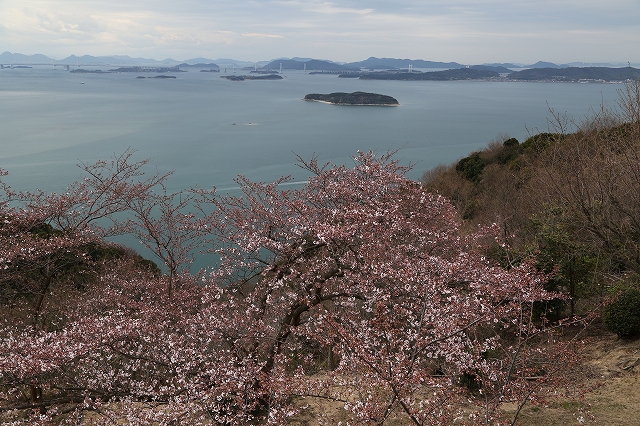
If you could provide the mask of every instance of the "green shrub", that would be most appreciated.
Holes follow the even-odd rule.
[[[621,293],[616,300],[604,307],[602,318],[607,329],[623,337],[631,337],[640,335],[640,289],[632,288]]]
[[[519,145],[519,141],[515,138],[509,138],[503,142],[503,146],[506,147],[516,147]]]
[[[529,150],[537,153],[541,153],[548,147],[563,139],[563,135],[555,133],[540,133],[530,137],[524,142],[521,144],[522,150]]]
[[[496,159],[498,163],[504,165],[508,163],[517,158],[521,151],[519,141],[515,138],[511,138],[504,141],[502,149],[498,154]]]
[[[485,166],[484,162],[481,158],[479,152],[475,152],[470,155],[460,160],[456,165],[456,171],[466,179],[476,183],[480,180],[480,176]]]

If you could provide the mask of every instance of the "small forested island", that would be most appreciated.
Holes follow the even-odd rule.
[[[586,83],[591,82],[620,82],[628,80],[633,81],[640,72],[640,69],[629,67],[621,68],[599,67],[536,68],[517,71],[513,71],[501,66],[485,66],[479,65],[466,68],[459,68],[440,71],[432,71],[424,72],[417,70],[408,71],[404,70],[391,70],[370,72],[348,73],[339,74],[338,78],[358,78],[364,80],[396,80],[419,81],[451,81],[466,80],[489,81],[572,82]]]
[[[380,72],[371,72],[362,74],[359,79],[366,80],[408,80],[413,81],[418,80],[441,81],[464,80],[476,80],[494,78],[499,76],[499,73],[489,70],[483,70],[468,68],[461,68],[442,71],[424,72],[415,71],[409,72],[384,71]],[[343,74],[338,77],[344,78],[348,76]]]
[[[100,74],[111,73],[108,71],[97,70],[77,69],[73,69],[75,70],[71,70],[70,73],[79,73],[86,74],[84,73],[96,74]]]
[[[157,76],[149,77],[141,76],[137,76],[136,79],[176,79],[176,77],[175,76],[159,75]]]
[[[125,72],[152,72],[156,73],[175,72],[187,72],[176,67],[152,67],[134,66],[131,67],[121,67],[114,69],[108,70],[111,72],[116,72],[120,73]]]
[[[307,94],[304,98],[305,101],[312,101],[323,102],[338,105],[351,105],[386,106],[398,106],[399,104],[397,100],[391,96],[357,91],[352,93],[337,92],[329,94]]]
[[[233,81],[256,80],[280,80],[284,78],[280,75],[272,74],[268,74],[266,75],[227,75],[220,77]]]
[[[523,81],[546,81],[569,82],[580,82],[599,81],[606,82],[630,80],[635,80],[640,73],[640,69],[630,67],[620,68],[598,67],[569,67],[560,69],[550,68],[527,69],[509,74],[508,78],[512,80]]]

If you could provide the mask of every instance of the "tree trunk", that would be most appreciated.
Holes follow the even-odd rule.
[[[30,388],[31,398],[31,402],[34,406],[35,405],[43,404],[42,392],[42,388],[37,386],[32,385]],[[46,414],[46,408],[44,405],[40,405],[39,411],[42,415]]]

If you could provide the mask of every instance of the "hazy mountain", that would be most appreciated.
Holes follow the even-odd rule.
[[[561,66],[550,62],[540,61],[539,61],[534,64],[524,66],[524,68],[536,69],[543,68],[553,68],[557,69],[562,68],[566,68],[566,66]]]
[[[191,63],[185,62],[178,65],[176,66],[179,68],[203,68],[216,69],[220,69],[220,67],[216,64],[212,62],[209,62],[212,60],[203,59],[203,61],[210,61],[208,62],[203,62]]]
[[[342,65],[328,61],[312,59],[304,62],[293,59],[286,59],[281,60],[274,60],[262,67],[265,69],[279,70],[282,65],[282,69],[297,70],[301,70],[305,69],[305,64],[307,70],[336,71],[343,71],[354,70],[358,68]]]
[[[288,61],[290,60],[304,63],[308,63],[310,61],[320,61],[327,62],[340,65],[349,65],[346,62],[334,61],[327,59],[322,58],[322,59],[306,57],[280,57],[273,59],[270,61],[265,61],[265,64],[278,61],[279,62],[284,61]]]
[[[485,63],[481,65],[492,67],[503,67],[509,69],[513,69],[522,68],[525,66],[521,64],[507,63]]]
[[[179,64],[180,62],[170,58],[160,61],[147,58],[134,58],[124,55],[101,56],[83,55],[81,56],[71,55],[63,59],[53,59],[44,55],[39,54],[33,55],[25,55],[18,53],[5,52],[0,55],[0,63],[6,64],[10,63],[31,64],[52,64],[52,63],[64,65],[105,66],[141,66],[145,65],[150,66],[174,66]],[[206,62],[212,62],[210,59]]]
[[[264,69],[270,69],[277,70],[281,68],[284,69],[289,69],[300,70],[304,69],[304,62],[297,61],[292,59],[277,59],[270,62],[262,67]]]
[[[235,68],[252,67],[256,66],[259,68],[269,63],[271,61],[260,61],[254,62],[239,60],[228,58],[219,58],[212,61],[217,64],[222,68],[231,68],[235,66]]]
[[[7,51],[0,54],[0,63],[7,64],[13,63],[28,64],[51,64],[55,62],[55,60],[46,56],[41,54],[29,55],[25,55],[18,53],[12,53]]]
[[[137,65],[144,65],[167,66],[175,66],[179,61],[169,58],[159,61],[152,59],[139,57],[137,58],[132,58],[126,55],[112,55],[108,57],[96,57],[102,59],[112,58],[117,61],[111,64],[118,64],[122,63],[124,65],[128,64]]]
[[[125,55],[103,56],[81,55],[83,56],[69,55],[71,56],[55,62],[57,63],[71,65],[94,65],[92,66],[105,65],[132,66],[174,66],[179,64],[180,62],[170,58],[160,61],[147,58],[132,58]]]
[[[70,65],[111,65],[120,64],[121,61],[115,58],[111,57],[95,57],[88,55],[77,56],[73,54],[63,59],[58,61],[58,63]],[[123,65],[132,65],[134,62],[129,61],[122,64]]]
[[[85,55],[79,56],[71,55],[63,59],[54,59],[42,54],[27,55],[6,51],[0,55],[0,64],[23,64],[27,65],[40,64],[58,64],[94,66],[157,66],[170,67],[185,63],[192,65],[200,63],[216,63],[222,68],[264,67],[266,65],[272,66],[275,61],[278,65],[274,69],[279,69],[279,64],[283,61],[283,67],[289,69],[304,69],[299,64],[307,63],[307,69],[311,69],[310,65],[319,70],[341,70],[340,65],[348,68],[391,69],[408,68],[410,64],[414,68],[434,68],[449,69],[464,68],[465,66],[456,62],[439,62],[420,60],[371,57],[363,61],[347,63],[299,57],[289,58],[279,58],[274,60],[253,62],[226,58],[211,59],[200,57],[180,61],[169,58],[160,60],[138,57],[134,58],[126,55],[119,55],[99,56]],[[558,69],[572,67],[624,67],[629,65],[625,62],[609,63],[594,62],[590,63],[582,62],[573,62],[559,65],[549,62],[540,61],[534,64],[527,65],[508,63],[485,63],[481,66],[496,68],[502,67],[513,69],[530,68],[534,69],[545,68],[553,68]]]
[[[188,59],[181,62],[190,65],[203,64],[211,63],[215,63],[216,61],[215,60],[201,57],[196,58]]]
[[[469,68],[477,70],[490,71],[496,72],[500,74],[509,73],[513,71],[508,68],[503,66],[497,65],[474,65],[469,67]]]
[[[363,61],[348,63],[347,65],[352,67],[372,69],[385,69],[408,68],[410,64],[414,68],[446,68],[450,69],[461,68],[465,66],[455,62],[437,62],[421,60],[386,58],[381,58],[371,57]]]

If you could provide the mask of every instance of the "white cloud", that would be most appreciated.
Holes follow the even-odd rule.
[[[372,55],[400,56],[437,60],[453,60],[461,62],[551,60],[561,61],[608,59],[615,51],[621,61],[640,61],[640,3],[636,0],[520,0],[393,0],[171,0],[2,0],[0,4],[0,44],[7,50],[63,56],[70,54],[133,54],[159,58],[174,56],[178,58],[209,55],[232,56],[254,60],[285,56],[311,56],[342,60],[357,60]]]
[[[311,12],[327,14],[333,15],[336,14],[347,14],[364,15],[372,13],[374,9],[368,8],[363,9],[343,7],[338,6],[334,3],[321,3],[319,4],[312,4],[307,10]]]
[[[283,36],[274,34],[251,33],[242,33],[241,35],[244,37],[264,38],[284,38]]]

